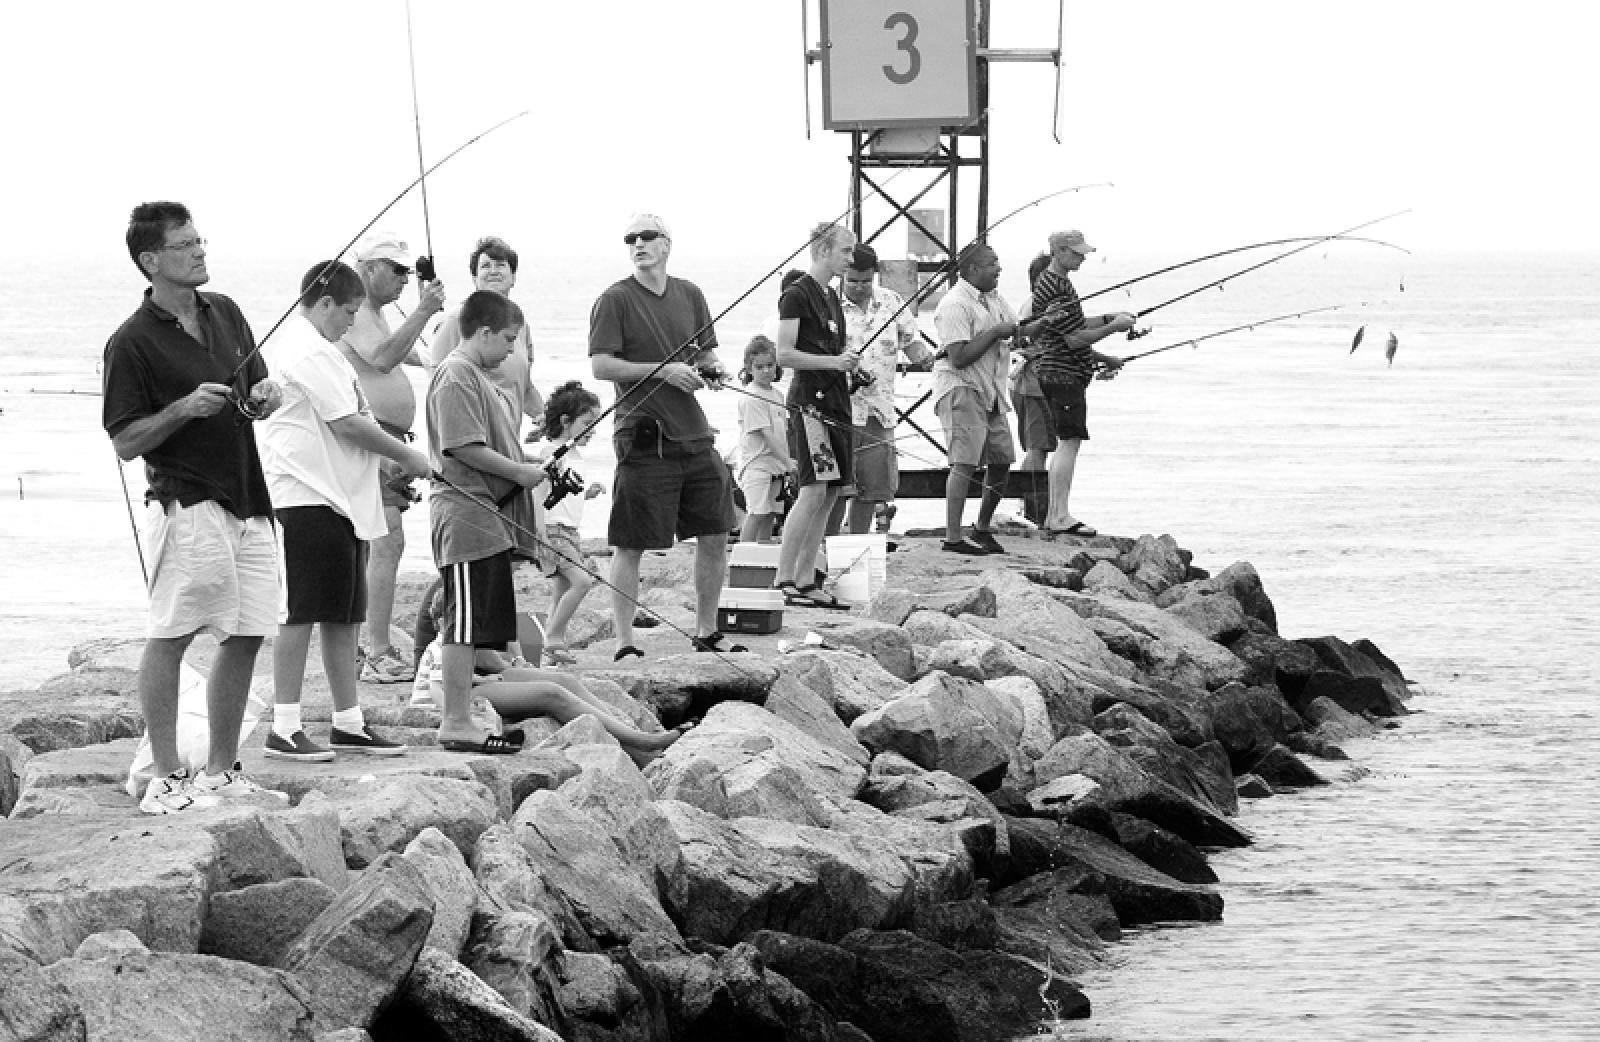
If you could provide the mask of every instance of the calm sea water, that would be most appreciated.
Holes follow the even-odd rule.
[[[1066,1037],[1110,1039],[1600,1038],[1600,757],[1593,666],[1600,644],[1590,592],[1600,513],[1600,256],[1402,257],[1311,252],[1160,312],[1155,333],[1124,350],[1142,350],[1300,308],[1339,304],[1347,308],[1141,359],[1091,393],[1093,439],[1081,459],[1074,511],[1107,532],[1171,532],[1213,570],[1241,558],[1259,567],[1287,634],[1373,638],[1424,688],[1403,728],[1350,747],[1359,771],[1324,764],[1334,787],[1250,804],[1243,814],[1259,843],[1215,858],[1228,904],[1222,924],[1141,932],[1115,948],[1107,968],[1085,981],[1096,1017],[1063,1030]],[[31,684],[65,668],[65,651],[86,637],[139,633],[144,594],[115,462],[92,398],[27,392],[98,388],[95,366],[105,337],[133,305],[141,286],[126,260],[0,267],[0,561],[6,571],[0,621],[8,638],[0,689]],[[622,271],[616,261],[569,261],[561,268],[529,258],[519,289],[541,351],[540,386],[588,376],[582,346],[590,300]],[[260,332],[277,316],[303,263],[244,262],[213,248],[214,288],[237,297]],[[721,308],[777,260],[681,257],[676,264]],[[1104,308],[1148,306],[1230,269],[1206,266],[1099,302]],[[720,325],[728,363],[776,299],[768,285]],[[1078,277],[1083,292],[1176,258],[1105,258]],[[732,445],[734,395],[710,397],[707,408]],[[427,569],[425,524],[412,520],[410,566]],[[1009,257],[1002,289],[1019,301],[1025,257]],[[931,507],[906,503],[900,521],[932,522]],[[1384,365],[1382,343],[1391,329],[1400,340],[1394,366]],[[918,438],[905,465],[936,462]],[[1366,340],[1352,356],[1348,344],[1362,323]],[[591,465],[604,480],[603,437]],[[126,468],[133,495],[142,490],[137,467]],[[589,519],[602,524],[607,501],[597,500]]]

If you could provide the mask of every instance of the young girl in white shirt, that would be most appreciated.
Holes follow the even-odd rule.
[[[750,543],[771,537],[779,508],[779,497],[785,476],[795,469],[788,450],[787,413],[783,394],[773,386],[782,375],[773,341],[758,334],[747,344],[739,380],[750,388],[750,394],[740,397],[737,408],[740,432],[740,465],[738,480],[746,502],[746,515],[739,538]]]
[[[544,658],[547,665],[564,666],[576,662],[568,646],[567,625],[595,582],[594,564],[583,553],[579,533],[585,502],[602,494],[606,490],[599,482],[590,482],[582,493],[571,493],[546,512],[546,538],[538,553],[538,563],[552,584],[552,600],[545,626]],[[594,424],[601,411],[600,399],[576,380],[558,387],[546,401],[544,421],[545,442],[542,457],[546,459],[563,446],[569,446],[561,462],[579,476],[585,473],[582,449],[592,438]]]

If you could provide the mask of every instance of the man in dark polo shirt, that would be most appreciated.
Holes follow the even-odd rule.
[[[593,376],[616,384],[618,398],[613,430],[617,461],[608,534],[614,553],[610,578],[618,660],[643,654],[632,642],[640,563],[644,550],[670,548],[676,539],[695,538],[696,650],[738,650],[724,646],[715,624],[723,581],[727,535],[734,522],[731,475],[715,449],[714,433],[694,394],[706,386],[698,367],[722,368],[714,352],[717,342],[705,296],[692,282],[668,276],[666,269],[672,241],[666,222],[654,215],[638,214],[628,223],[623,239],[635,271],[605,290],[592,307],[589,346]]]
[[[104,353],[102,423],[122,461],[143,456],[149,485],[142,541],[149,566],[150,620],[138,687],[155,767],[139,809],[156,815],[215,805],[223,798],[267,792],[244,776],[235,759],[255,658],[263,637],[276,629],[278,600],[276,544],[269,498],[249,417],[269,414],[281,401],[242,314],[230,298],[197,289],[209,280],[205,248],[186,207],[174,202],[141,203],[131,214],[126,240],[131,259],[151,284],[139,309],[111,336]],[[220,642],[208,683],[209,750],[206,766],[193,777],[178,756],[176,738],[179,674],[184,652],[199,631],[210,630]]]

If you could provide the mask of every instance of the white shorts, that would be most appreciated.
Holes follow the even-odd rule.
[[[739,485],[744,494],[746,502],[746,513],[750,515],[766,515],[779,513],[779,494],[783,485],[783,476],[751,466],[742,472],[739,479]]]
[[[175,502],[165,510],[157,501],[148,505],[142,539],[150,571],[148,637],[158,639],[182,637],[208,630],[220,640],[235,636],[268,636],[276,633],[278,596],[277,542],[269,519],[260,516],[243,522],[213,501],[204,501],[186,509]]]

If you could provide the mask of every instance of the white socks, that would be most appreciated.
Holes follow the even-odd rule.
[[[287,741],[292,739],[294,734],[302,729],[301,706],[298,702],[289,704],[275,703],[273,709],[272,732]]]

